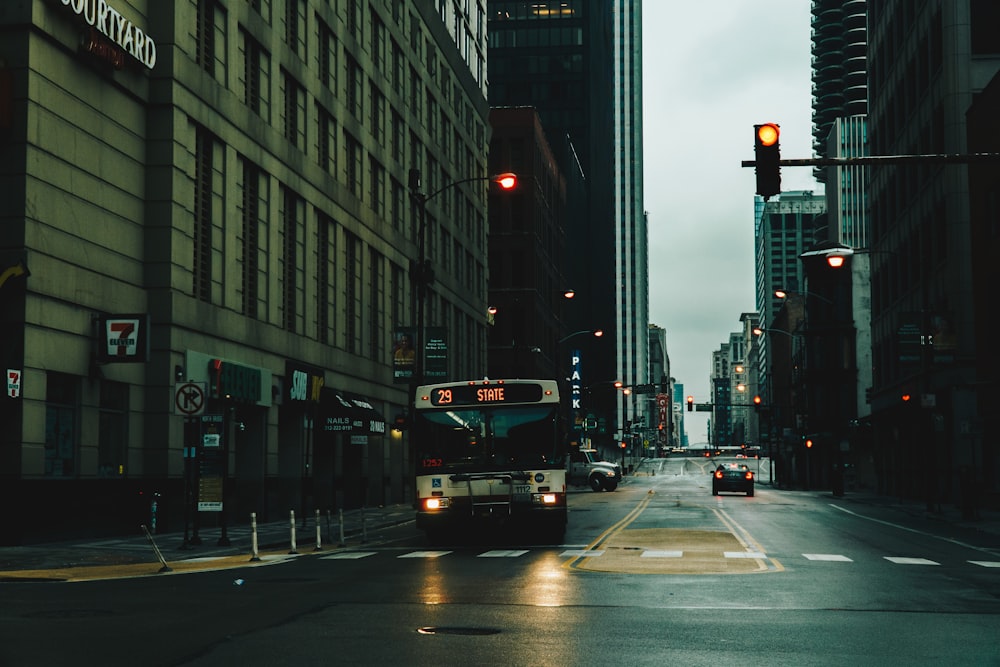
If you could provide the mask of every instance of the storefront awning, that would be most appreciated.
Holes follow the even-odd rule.
[[[384,435],[386,431],[386,423],[382,416],[367,399],[361,396],[323,387],[320,394],[319,417],[321,430],[330,434],[339,433],[354,435]]]

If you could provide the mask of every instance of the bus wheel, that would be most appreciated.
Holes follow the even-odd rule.
[[[597,492],[601,491],[604,487],[603,483],[599,475],[592,475],[589,480],[589,484],[592,491]]]
[[[606,490],[610,492],[615,490],[617,487],[617,483],[615,482],[608,482],[606,486]]]

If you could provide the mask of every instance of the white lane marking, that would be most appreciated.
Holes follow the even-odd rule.
[[[645,550],[641,555],[641,557],[656,558],[679,558],[683,557],[683,551],[675,550]]]
[[[922,558],[906,557],[894,557],[884,556],[885,559],[897,564],[906,565],[941,565],[934,561]]]
[[[991,568],[1000,568],[1000,561],[981,561],[969,560],[968,562],[972,564],[984,567]]]
[[[852,559],[842,555],[836,554],[802,554],[806,559],[813,561],[844,562],[853,562]]]
[[[450,554],[452,551],[415,551],[417,552],[412,552],[398,556],[396,558],[435,558]]]
[[[583,557],[595,557],[604,555],[604,550],[588,550],[584,549],[582,550],[568,550],[561,553],[559,557],[570,557],[574,558]]]
[[[855,517],[924,536],[978,551],[992,556],[996,556],[995,550],[975,546],[958,540],[911,528],[887,521],[882,520],[860,514],[834,504],[829,504],[830,507]]]
[[[354,560],[376,555],[377,552],[340,552],[320,557],[324,560]]]
[[[724,552],[724,558],[735,558],[758,559],[766,559],[766,555],[763,553],[753,551],[755,552]]]
[[[478,555],[477,557],[484,558],[513,558],[521,556],[529,552],[526,550],[491,550]]]

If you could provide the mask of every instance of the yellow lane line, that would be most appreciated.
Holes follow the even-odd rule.
[[[646,508],[652,500],[655,493],[653,490],[649,490],[644,498],[622,519],[607,529],[585,547],[584,551],[592,551],[633,522]],[[576,556],[563,564],[563,567],[570,569],[575,569],[576,565],[587,560],[589,556]]]

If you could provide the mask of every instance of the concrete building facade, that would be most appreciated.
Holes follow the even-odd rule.
[[[431,2],[288,0],[135,2],[54,1],[6,4],[0,11],[0,68],[8,85],[2,105],[10,111],[0,146],[0,259],[18,275],[0,285],[0,355],[11,379],[1,409],[0,476],[7,505],[25,508],[19,524],[4,537],[29,538],[39,530],[118,529],[149,519],[149,498],[159,498],[160,520],[216,526],[294,507],[304,512],[408,499],[411,461],[404,436],[389,425],[408,403],[407,378],[393,351],[399,332],[414,325],[410,269],[419,252],[411,168],[420,170],[428,215],[426,255],[437,277],[427,298],[427,324],[435,329],[439,352],[426,374],[449,378],[484,373],[486,357],[486,159],[489,136],[485,90],[485,10],[482,1],[460,8]]]

